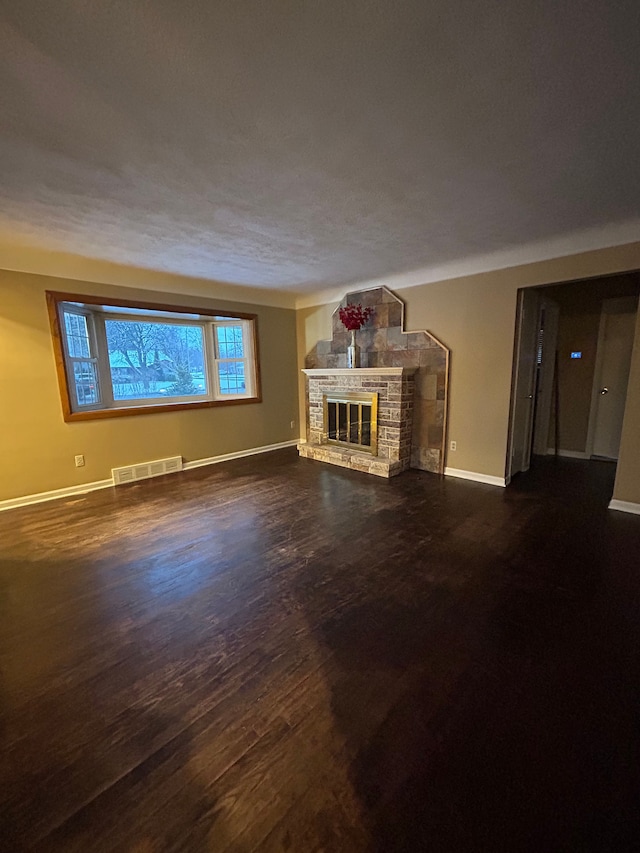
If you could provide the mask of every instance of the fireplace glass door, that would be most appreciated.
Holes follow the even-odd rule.
[[[333,395],[324,395],[324,426],[325,442],[332,444],[336,444],[376,454],[377,434],[377,394],[352,394],[340,392]]]

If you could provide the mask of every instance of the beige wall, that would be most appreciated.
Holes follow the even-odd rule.
[[[304,398],[296,389],[295,350],[296,322],[298,367],[302,368],[305,354],[319,339],[330,338],[330,319],[337,302],[296,311],[241,302],[221,301],[215,284],[163,276],[156,292],[151,290],[147,274],[138,282],[137,270],[119,274],[117,281],[139,284],[135,289],[64,278],[58,268],[56,277],[0,271],[0,436],[2,451],[1,500],[108,478],[112,466],[171,455],[182,455],[187,461],[288,440],[299,433],[289,428],[298,406],[304,424]],[[259,323],[264,403],[67,424],[62,419],[44,296],[45,288],[168,302],[178,301],[194,308],[211,306],[258,313]],[[405,329],[428,329],[452,349],[450,399],[449,438],[458,441],[458,452],[448,454],[447,466],[500,477],[504,476],[507,439],[517,289],[640,269],[640,242],[534,264],[410,288],[396,288],[407,307]],[[640,503],[640,341],[637,334],[623,434],[615,498]],[[72,457],[82,452],[88,461],[84,469],[75,469]],[[218,292],[227,297],[231,291],[227,288]],[[298,373],[298,388],[304,387]]]
[[[636,330],[627,395],[627,399],[616,479],[613,497],[618,500],[634,503],[640,505],[640,309],[636,321]]]
[[[448,439],[457,441],[457,452],[448,451],[447,466],[498,477],[505,477],[517,290],[521,287],[538,286],[621,272],[640,268],[640,242],[628,245],[452,280],[394,290],[406,303],[405,330],[427,329],[451,349],[450,394]],[[299,368],[303,366],[304,355],[317,340],[330,337],[330,317],[336,303],[298,310],[298,352]],[[640,384],[629,392],[631,406],[640,404]],[[394,291],[393,279],[387,285]]]
[[[291,309],[247,304],[200,296],[128,288],[0,270],[0,437],[2,457],[0,480],[0,501],[108,478],[112,467],[179,454],[189,461],[290,440],[298,436],[296,371],[295,312]],[[195,308],[213,307],[258,314],[263,403],[113,418],[67,424],[63,420],[44,293],[45,289],[180,304]],[[75,469],[74,455],[85,454],[86,467]],[[296,420],[296,430],[291,429],[290,420]],[[210,292],[215,292],[215,284],[210,284]]]

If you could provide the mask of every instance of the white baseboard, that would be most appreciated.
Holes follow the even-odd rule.
[[[88,493],[97,490],[114,486],[113,479],[107,479],[24,496],[16,498],[0,501],[0,512],[3,511],[62,498],[67,498]],[[299,439],[288,441],[203,459],[196,460],[184,464],[182,470],[189,470],[229,460],[263,453],[283,448],[294,446],[298,443]]]
[[[612,499],[607,507],[610,509],[633,514],[640,515],[640,503],[629,502]]]
[[[197,460],[183,464],[183,470],[189,470],[230,460],[259,454],[289,447],[296,446],[300,440],[298,439],[288,441],[249,449]]]
[[[6,500],[0,501],[0,512],[20,507],[44,502],[52,500],[71,497],[88,493],[97,490],[113,486],[114,484],[112,479],[107,479],[49,491]]]
[[[472,481],[505,488],[506,485],[506,479],[498,477],[465,470],[446,467],[444,471],[445,476],[448,476]]]
[[[558,449],[557,454],[558,456],[566,458],[585,459],[590,459],[590,455],[585,452]],[[552,448],[547,448],[547,455],[556,455],[556,451]]]

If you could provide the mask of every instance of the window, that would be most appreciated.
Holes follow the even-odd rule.
[[[192,313],[192,310],[121,302],[98,302],[92,297],[47,293],[65,418],[71,420],[162,410],[178,406],[193,407],[259,401],[256,343],[256,319],[254,315],[227,316],[220,313]]]
[[[215,334],[215,345],[218,386],[220,395],[244,394],[247,374],[249,374],[249,369],[242,325],[235,321],[216,322],[214,326]]]

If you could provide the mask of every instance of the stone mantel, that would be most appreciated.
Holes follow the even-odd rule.
[[[410,376],[416,373],[417,368],[397,367],[376,367],[372,368],[327,368],[303,369],[302,372],[308,376],[349,376],[353,377],[358,376]]]

